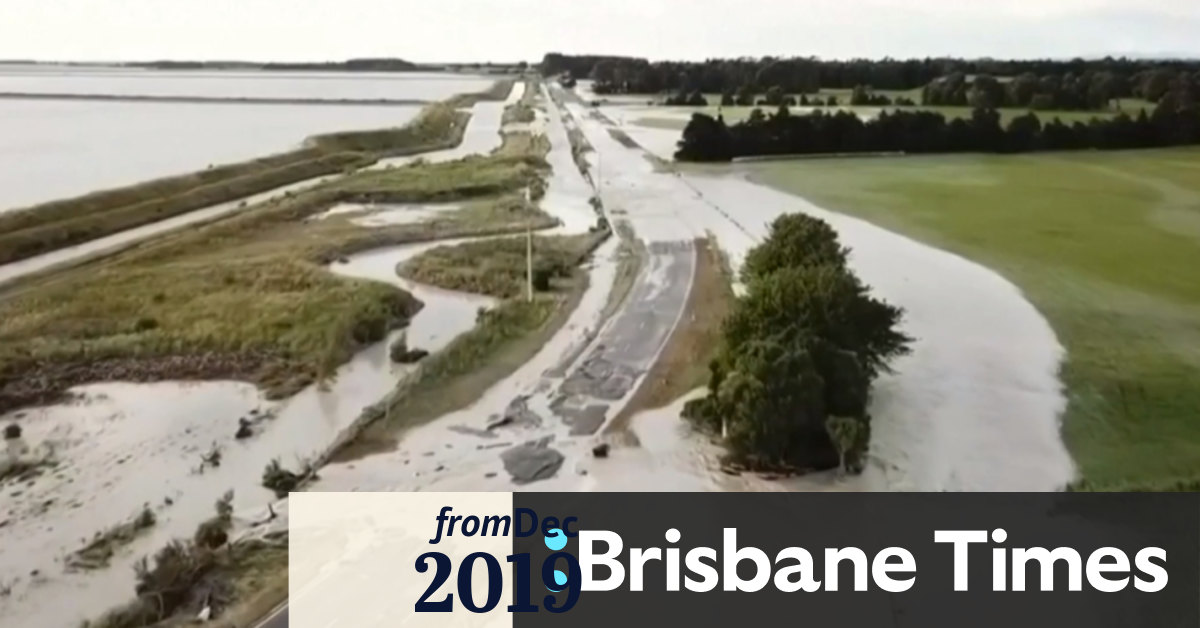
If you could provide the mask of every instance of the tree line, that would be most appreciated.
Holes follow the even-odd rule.
[[[542,60],[542,72],[548,75],[568,73],[575,77],[595,80],[595,93],[690,93],[735,94],[747,89],[760,94],[775,87],[787,94],[811,94],[823,89],[850,89],[905,90],[930,87],[927,104],[973,104],[972,97],[982,106],[1016,106],[1046,109],[1096,109],[1114,98],[1140,97],[1155,102],[1181,79],[1200,84],[1200,61],[1112,59],[1058,61],[1054,60],[970,60],[954,58],[828,60],[798,57],[712,59],[701,62],[651,61],[642,58],[607,56],[569,56],[551,52]],[[986,80],[976,86],[979,77],[1014,77],[1009,86],[998,86]]]
[[[1081,74],[1068,73],[1063,75],[1023,73],[1003,82],[989,75],[979,75],[970,79],[960,71],[933,80],[922,89],[922,102],[927,105],[951,105],[989,108],[1016,107],[1037,110],[1095,110],[1107,108],[1114,99],[1134,97],[1157,103],[1170,91],[1200,91],[1200,72],[1178,71],[1162,68],[1143,71],[1128,77],[1108,71],[1086,71]]]
[[[803,94],[798,96],[786,94],[778,87],[772,87],[760,95],[747,86],[735,93],[727,92],[720,96],[720,106],[792,106],[815,107],[826,106],[835,107],[841,104],[837,95]],[[917,104],[910,99],[900,96],[892,98],[862,86],[851,91],[848,103],[853,106],[913,106]],[[666,97],[663,101],[664,106],[708,106],[709,101],[700,91],[680,91]]]
[[[711,365],[707,396],[687,403],[683,415],[702,429],[721,437],[734,461],[759,468],[784,468],[861,470],[869,440],[870,420],[867,409],[871,381],[896,357],[907,352],[911,339],[897,330],[903,311],[873,297],[847,265],[848,250],[839,243],[836,233],[826,222],[799,213],[776,218],[765,241],[748,253],[741,274],[748,291],[737,299],[723,324],[719,347]]]
[[[1033,111],[1016,117],[1003,127],[996,109],[975,108],[970,118],[947,120],[941,113],[919,110],[882,111],[877,117],[866,121],[845,110],[830,114],[818,111],[808,115],[792,115],[785,105],[768,116],[756,108],[748,119],[729,127],[722,118],[695,113],[684,130],[675,157],[682,161],[725,161],[744,156],[877,152],[931,153],[962,152],[1010,153],[1049,150],[1101,149],[1106,150],[1200,144],[1200,113],[1190,92],[1171,92],[1163,97],[1151,116],[1143,110],[1134,118],[1122,113],[1108,119],[1094,118],[1087,123],[1075,122],[1069,125],[1056,118],[1044,124]]]

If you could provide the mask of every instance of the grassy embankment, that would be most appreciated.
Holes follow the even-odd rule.
[[[388,330],[404,324],[421,306],[409,295],[388,285],[337,277],[324,265],[346,254],[379,246],[445,238],[506,233],[550,226],[553,220],[523,200],[527,186],[537,191],[545,169],[545,140],[518,133],[507,136],[503,147],[493,155],[440,164],[422,163],[403,168],[359,173],[299,194],[250,207],[236,215],[190,231],[173,233],[96,263],[21,282],[0,305],[0,410],[57,398],[70,386],[101,380],[237,379],[256,383],[274,397],[284,397],[331,373],[360,347],[383,338]],[[303,220],[340,202],[365,200],[400,202],[459,201],[466,206],[423,223],[374,228],[359,227],[342,218]]]
[[[885,227],[971,258],[997,270],[1019,286],[1050,322],[1068,352],[1061,374],[1070,398],[1063,434],[1087,487],[1102,489],[1196,487],[1200,470],[1200,290],[1200,150],[1168,150],[1010,156],[959,156],[908,158],[900,160],[856,159],[764,164],[751,167],[752,176],[832,209],[863,217]]]
[[[458,96],[445,103],[427,107],[411,123],[398,128],[325,134],[308,139],[304,148],[254,160],[212,167],[201,171],[88,194],[0,214],[0,264],[29,257],[221,203],[233,201],[298,182],[360,168],[384,157],[409,155],[456,146],[460,142],[470,114],[456,109],[482,99],[504,99],[513,82],[503,79],[482,93]]]

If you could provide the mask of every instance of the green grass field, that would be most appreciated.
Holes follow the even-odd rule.
[[[1200,149],[1061,153],[1026,156],[948,156],[890,159],[807,160],[747,166],[754,178],[797,194],[830,209],[861,216],[882,226],[987,264],[1017,284],[1048,319],[1069,352],[1062,374],[1070,399],[1064,427],[1065,439],[1086,480],[1097,486],[1156,485],[1200,474]]]

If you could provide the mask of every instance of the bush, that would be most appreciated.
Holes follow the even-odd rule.
[[[866,411],[871,381],[894,358],[906,352],[909,339],[897,330],[903,311],[871,297],[867,289],[846,266],[847,250],[841,246],[832,228],[822,221],[801,214],[777,218],[766,241],[748,254],[743,274],[748,292],[735,303],[723,326],[722,344],[710,368],[709,394],[684,406],[684,415],[709,432],[721,434],[731,455],[741,462],[759,466],[787,466],[804,468],[860,470],[868,442],[869,418]]]
[[[12,440],[19,439],[22,434],[22,428],[16,423],[8,424],[4,429],[4,440]]]
[[[801,214],[787,214],[776,218],[771,224],[767,238],[758,246],[748,252],[742,272],[742,280],[748,283],[754,276],[764,276],[781,268],[821,265],[845,266],[848,252],[838,241],[836,231],[826,222]]]
[[[308,465],[299,473],[295,473],[282,467],[279,459],[274,459],[265,467],[262,479],[262,486],[272,490],[278,498],[282,498],[295,489],[303,482],[316,477],[314,469]]]
[[[215,504],[216,516],[203,522],[197,529],[194,535],[193,542],[196,547],[207,549],[215,549],[228,542],[228,532],[232,525],[232,502],[234,494],[232,490],[225,493]]]

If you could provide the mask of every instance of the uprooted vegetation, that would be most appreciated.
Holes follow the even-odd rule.
[[[262,561],[265,555],[286,555],[286,533],[229,543],[229,533],[232,527],[232,495],[231,491],[215,503],[215,516],[199,525],[193,539],[172,541],[157,551],[152,558],[144,558],[135,564],[135,600],[107,612],[99,618],[84,623],[85,628],[149,628],[174,617],[194,616],[203,608],[208,607],[213,618],[219,617],[222,611],[247,593],[239,584],[250,567]]]
[[[18,283],[0,305],[0,412],[31,403],[54,402],[71,386],[107,379],[144,382],[180,379],[237,379],[258,384],[272,398],[282,398],[328,376],[360,348],[383,339],[389,331],[404,326],[421,307],[420,302],[393,286],[335,276],[325,266],[349,254],[377,247],[457,237],[503,234],[552,226],[555,222],[534,206],[544,187],[546,141],[526,133],[509,133],[495,154],[445,163],[419,163],[403,168],[359,173],[286,198],[271,200],[206,226],[169,234],[103,261]],[[464,207],[422,223],[365,228],[343,219],[304,220],[341,202],[431,202],[462,200]]]
[[[87,545],[71,553],[67,560],[68,567],[75,569],[96,569],[107,567],[116,550],[132,542],[156,524],[157,517],[147,504],[137,515],[105,530],[98,532]]]
[[[265,467],[262,478],[262,486],[273,491],[278,498],[285,497],[304,483],[317,478],[316,471],[312,464],[302,463],[300,472],[293,472],[283,467],[278,458],[271,460]]]
[[[504,79],[485,92],[462,99],[427,106],[411,123],[397,128],[327,134],[311,137],[303,148],[272,156],[214,167],[184,175],[175,176],[46,203],[0,215],[0,263],[11,262],[214,205],[239,199],[310,179],[354,170],[386,157],[409,155],[452,147],[460,143],[470,115],[454,107],[480,99],[504,99],[513,82]]]
[[[717,355],[710,365],[708,395],[685,405],[685,416],[709,432],[720,435],[734,462],[762,468],[862,470],[871,427],[867,407],[871,382],[896,357],[905,353],[911,340],[896,329],[903,311],[874,298],[847,265],[847,250],[839,244],[835,231],[826,222],[797,213],[776,219],[766,240],[747,255],[742,275],[748,293],[737,299],[724,323]]]

